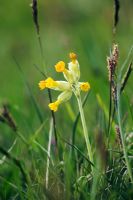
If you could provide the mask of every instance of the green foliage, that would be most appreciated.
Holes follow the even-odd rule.
[[[120,11],[120,20],[117,26],[116,35],[112,34],[113,14],[113,1],[89,1],[85,0],[79,1],[75,0],[60,1],[62,0],[38,1],[38,8],[41,44],[43,48],[41,52],[32,17],[32,10],[27,1],[6,1],[2,0],[0,8],[0,25],[1,29],[0,34],[1,41],[0,56],[1,60],[0,73],[0,81],[1,85],[0,94],[0,199],[4,200],[17,199],[26,199],[30,200],[43,199],[68,199],[103,200],[107,199],[112,200],[130,200],[133,196],[133,186],[129,176],[127,164],[121,143],[119,133],[115,131],[115,125],[121,126],[126,150],[127,158],[131,167],[131,172],[133,175],[133,115],[132,72],[130,75],[123,90],[120,95],[120,119],[117,115],[117,108],[111,124],[109,136],[108,130],[109,100],[109,86],[106,63],[106,57],[109,53],[112,45],[112,35],[115,42],[119,44],[120,57],[117,70],[117,75],[120,75],[120,69],[126,58],[129,50],[132,45],[132,34],[133,30],[132,21],[132,9],[133,5],[132,1],[121,2]],[[61,105],[59,111],[54,115],[55,121],[52,125],[50,121],[54,119],[48,108],[49,99],[48,92],[40,92],[38,88],[38,82],[44,78],[43,73],[50,74],[57,79],[62,79],[61,75],[55,73],[52,66],[59,60],[69,61],[66,55],[73,50],[77,53],[81,69],[81,80],[89,81],[91,85],[91,92],[86,97],[82,96],[86,121],[94,157],[94,171],[91,170],[91,164],[88,158],[78,107],[74,96],[69,103]],[[129,59],[121,76],[122,79],[126,76],[127,70],[132,61],[133,54],[131,53]],[[56,99],[56,93],[52,92],[52,99]],[[52,139],[50,140],[49,135],[52,130]],[[55,130],[57,134],[57,141],[55,141]],[[46,180],[46,175],[48,175],[48,183]],[[48,142],[52,145],[48,148]]]

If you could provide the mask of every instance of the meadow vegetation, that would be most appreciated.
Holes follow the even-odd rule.
[[[0,8],[0,36],[1,40],[0,57],[1,62],[0,71],[0,81],[1,85],[0,90],[0,200],[20,199],[37,200],[47,199],[56,200],[74,199],[75,200],[131,200],[133,197],[133,91],[132,69],[133,49],[133,11],[133,0],[123,1],[114,0],[110,1],[103,0],[97,1],[78,0],[66,1],[57,0],[41,1],[19,1],[15,0],[11,2],[2,0]]]

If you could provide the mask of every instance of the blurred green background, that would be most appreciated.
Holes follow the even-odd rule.
[[[96,124],[96,110],[97,106],[96,95],[98,92],[107,106],[108,104],[108,78],[106,64],[106,58],[109,53],[112,43],[114,40],[112,32],[113,26],[113,16],[114,10],[113,1],[101,0],[97,1],[79,0],[53,0],[46,1],[40,0],[38,2],[39,18],[41,37],[43,48],[44,60],[42,60],[34,24],[32,18],[32,11],[30,5],[31,1],[20,1],[16,0],[12,1],[8,1],[1,0],[0,13],[0,80],[1,85],[0,90],[0,103],[8,102],[12,107],[19,123],[24,127],[24,119],[29,120],[28,125],[29,127],[34,129],[38,124],[36,113],[31,102],[30,96],[22,78],[21,74],[16,66],[13,56],[15,57],[23,70],[26,78],[31,86],[31,89],[44,116],[46,116],[49,110],[47,106],[48,102],[47,92],[40,92],[38,88],[38,83],[42,78],[41,74],[35,69],[34,64],[35,64],[43,71],[43,62],[47,63],[46,64],[48,74],[56,79],[63,79],[62,75],[56,74],[53,67],[56,62],[60,60],[69,61],[68,57],[68,53],[72,51],[77,53],[81,69],[81,80],[90,82],[92,90],[87,105],[87,115],[90,126]],[[115,40],[119,45],[120,53],[120,57],[119,66],[123,63],[133,42],[133,0],[126,0],[121,2],[120,19],[117,29]],[[129,86],[126,91],[132,98],[132,81],[130,77]],[[73,107],[73,114],[77,113],[77,108],[74,97],[70,102]],[[62,113],[66,110],[66,107],[62,105],[59,112]],[[57,93],[53,93],[53,99],[56,99]],[[95,115],[89,115],[92,111]],[[60,120],[60,116],[57,113],[57,115]]]
[[[36,131],[40,126],[40,122],[29,92],[26,87],[23,77],[15,63],[14,57],[21,67],[28,83],[39,107],[45,123],[43,128],[37,135],[37,141],[45,148],[47,148],[49,132],[49,121],[51,114],[48,107],[48,98],[47,91],[40,91],[38,87],[38,83],[43,77],[35,67],[36,64],[43,72],[44,68],[43,63],[45,63],[48,75],[52,76],[54,79],[63,80],[62,74],[57,74],[53,67],[59,60],[63,60],[67,63],[69,60],[68,56],[69,52],[73,51],[77,54],[81,69],[81,81],[89,81],[91,85],[91,91],[85,106],[85,115],[87,120],[87,124],[90,136],[94,149],[96,144],[96,130],[97,126],[103,126],[103,132],[106,133],[104,115],[99,106],[95,95],[99,94],[107,109],[109,102],[109,88],[106,58],[109,55],[113,40],[119,44],[120,56],[118,69],[126,58],[129,51],[133,43],[133,0],[127,0],[120,1],[121,5],[120,12],[120,18],[115,37],[113,37],[113,21],[114,9],[113,0],[58,0],[38,0],[38,4],[40,31],[43,48],[43,59],[42,59],[35,28],[32,17],[32,11],[30,6],[31,0],[20,1],[16,0],[11,1],[7,0],[1,0],[0,3],[0,109],[3,103],[7,103],[12,114],[21,133],[28,142],[36,135]],[[19,158],[24,163],[25,169],[30,175],[44,181],[44,168],[47,156],[35,145],[31,144],[28,150],[22,141],[17,139],[15,146],[12,151],[11,154]],[[60,106],[59,110],[56,114],[57,131],[61,136],[70,140],[72,133],[73,123],[78,112],[78,108],[74,96],[69,102]],[[17,167],[10,163],[7,159],[1,167],[0,180],[0,198],[9,200],[13,191],[7,181],[14,183],[19,186],[21,181],[18,177],[20,177]],[[0,123],[0,143],[6,150],[10,148],[17,136],[11,129],[3,123]],[[122,110],[125,115],[130,106],[128,105],[133,104],[133,81],[131,76],[126,87],[124,96],[122,102]],[[85,148],[82,131],[82,127],[78,125],[78,132],[76,132],[76,145],[84,152]],[[132,125],[130,114],[126,118],[126,131],[131,131]],[[52,92],[53,102],[58,94],[57,92]],[[62,146],[65,152],[67,146]]]

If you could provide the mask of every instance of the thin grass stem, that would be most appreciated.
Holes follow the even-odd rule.
[[[46,190],[48,187],[49,173],[49,170],[50,158],[51,144],[52,139],[53,125],[53,119],[51,119],[50,124],[49,138],[48,147],[48,151],[47,149],[48,154],[47,158],[46,171]]]
[[[53,111],[51,111],[51,113],[53,120],[54,134],[55,140],[56,152],[58,153],[59,152],[58,149],[58,139],[56,127],[56,120],[55,115]],[[50,89],[46,90],[48,91],[48,94],[49,102],[52,103],[52,95]],[[34,65],[37,70],[42,74],[44,78],[48,78],[47,77],[44,72],[43,72],[39,69],[37,65]],[[60,155],[59,158],[60,160]]]
[[[123,133],[121,121],[121,117],[120,104],[120,99],[121,83],[121,72],[118,78],[117,91],[117,114],[118,122],[120,133],[122,143],[123,151],[126,163],[128,173],[132,183],[133,183],[133,178],[130,164],[128,158],[126,147]]]
[[[133,45],[132,45],[127,57],[120,70],[117,83],[117,112],[118,124],[119,126],[121,139],[122,143],[123,151],[127,167],[127,170],[132,183],[133,183],[133,177],[131,168],[128,158],[126,147],[123,133],[121,121],[121,112],[120,108],[121,108],[120,104],[120,100],[121,86],[121,78],[125,67],[127,63],[128,62],[133,50]]]
[[[16,133],[27,146],[28,144],[28,143],[26,139],[20,132],[21,131],[16,131]]]
[[[110,133],[111,129],[110,131],[111,127],[111,123],[112,109],[112,91],[111,93],[112,89],[112,84],[110,80],[110,86],[109,91],[110,89],[109,94],[109,111],[108,124],[108,137],[107,146],[109,147]]]
[[[121,69],[118,77],[117,90],[117,112],[118,124],[119,126],[121,139],[122,143],[123,151],[126,163],[128,173],[132,183],[133,183],[133,179],[132,172],[128,157],[126,147],[123,133],[121,121],[121,105],[120,107],[121,103],[120,101],[121,85],[121,79],[122,73],[127,62],[132,51],[133,47],[132,45],[132,47],[125,62],[124,63]]]

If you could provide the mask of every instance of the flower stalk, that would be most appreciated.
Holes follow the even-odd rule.
[[[81,119],[83,130],[85,140],[88,153],[89,158],[92,164],[95,163],[93,161],[93,157],[91,148],[90,141],[88,136],[87,125],[86,127],[86,122],[83,109],[80,95],[78,96],[76,96],[78,103],[80,113]]]

